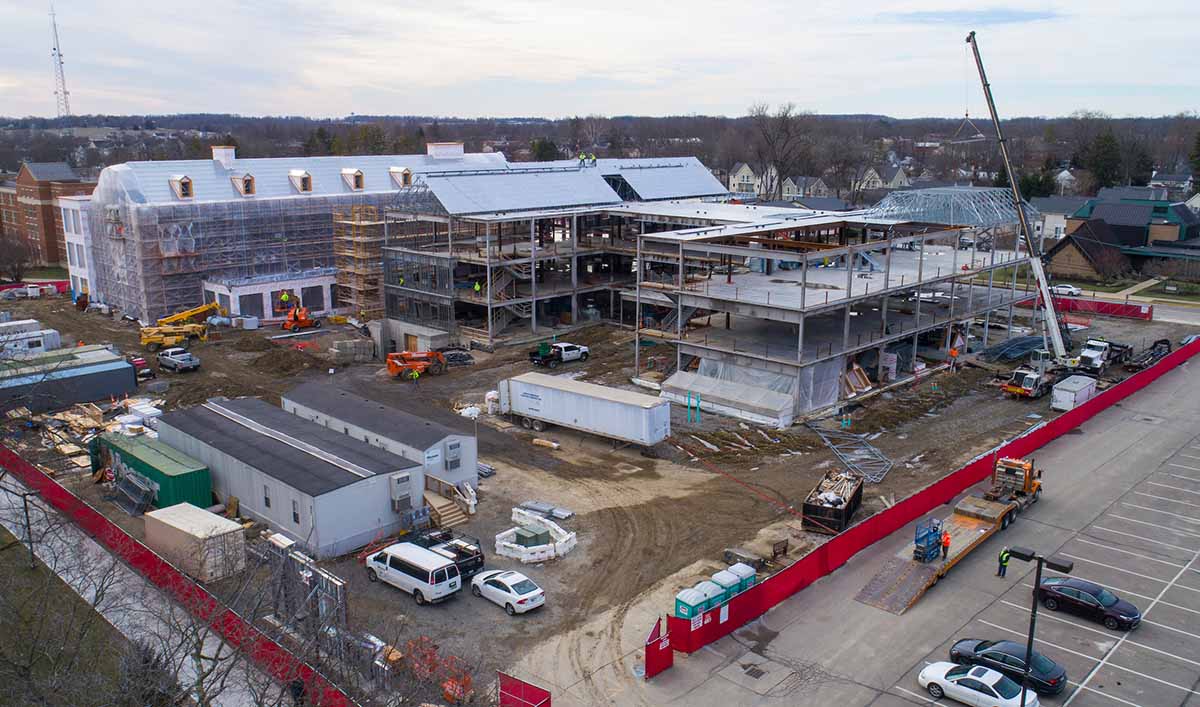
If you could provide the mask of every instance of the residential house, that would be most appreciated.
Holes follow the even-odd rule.
[[[1075,194],[1078,188],[1079,180],[1073,171],[1069,169],[1063,169],[1054,175],[1054,181],[1059,195]]]
[[[1170,174],[1159,171],[1155,171],[1149,182],[1149,186],[1165,188],[1168,192],[1169,198],[1181,200],[1191,195],[1195,189],[1195,181],[1193,175],[1185,173]]]
[[[857,191],[864,191],[886,189],[898,189],[912,186],[907,175],[901,167],[894,165],[883,165],[868,168],[859,179],[855,186]]]
[[[1035,235],[1056,240],[1061,239],[1067,232],[1067,219],[1074,215],[1079,209],[1086,205],[1088,198],[1073,196],[1052,196],[1050,197],[1035,197],[1030,200],[1031,205],[1039,212],[1040,218],[1034,223]]]
[[[757,196],[759,192],[759,183],[758,176],[748,164],[743,162],[737,162],[730,171],[727,184],[730,192],[742,197]]]
[[[30,251],[31,261],[37,264],[60,264],[66,262],[65,234],[56,200],[63,196],[91,193],[96,184],[84,182],[66,162],[34,163],[23,163],[11,186],[7,183],[0,187],[0,221],[4,222],[5,234],[15,234],[24,240]]]
[[[1102,188],[1098,191],[1096,198],[1102,201],[1167,201],[1169,197],[1166,189],[1161,187],[1143,186],[1117,186]]]
[[[1101,281],[1130,270],[1133,263],[1120,249],[1125,245],[1118,234],[1102,219],[1090,219],[1081,222],[1068,234],[1046,252],[1047,269],[1053,277]]]
[[[782,198],[788,200],[798,197],[828,197],[832,195],[831,191],[820,177],[802,176],[790,176],[785,179],[782,186]]]
[[[1089,219],[1104,219],[1124,245],[1131,247],[1145,246],[1155,242],[1184,241],[1200,237],[1200,218],[1182,203],[1173,203],[1164,200],[1126,199],[1118,201],[1105,201],[1098,198],[1091,199],[1072,216],[1068,218],[1068,232],[1072,231],[1083,221]]]

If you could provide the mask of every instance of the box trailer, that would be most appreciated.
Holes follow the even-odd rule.
[[[186,502],[202,508],[213,504],[210,470],[201,462],[157,439],[145,436],[129,436],[118,433],[105,433],[92,439],[89,444],[92,473],[102,468],[111,469],[115,480],[119,481],[127,475],[136,475],[141,486],[154,489],[153,505],[159,509]],[[141,424],[145,424],[145,419],[138,415]]]
[[[548,425],[556,425],[644,446],[652,446],[670,436],[670,402],[656,397],[540,373],[532,372],[501,381],[499,386],[500,412],[518,417],[524,427],[540,431]]]
[[[165,559],[196,579],[206,582],[215,581],[239,572],[245,568],[245,542],[244,531],[240,524],[188,503],[180,504],[148,512],[144,515],[145,525],[145,544]]]
[[[1097,380],[1088,376],[1073,375],[1058,383],[1053,387],[1050,406],[1052,410],[1069,411],[1089,400],[1097,395]]]

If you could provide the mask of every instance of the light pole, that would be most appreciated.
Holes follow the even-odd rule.
[[[1032,602],[1030,621],[1021,687],[1020,707],[1026,707],[1026,690],[1030,688],[1030,677],[1032,669],[1032,656],[1038,606],[1038,594],[1042,579],[1043,567],[1047,566],[1056,571],[1069,575],[1073,569],[1073,562],[1058,556],[1045,557],[1031,549],[1022,547],[1010,547],[1009,552],[1012,557],[1027,562],[1036,562],[1036,574]]]

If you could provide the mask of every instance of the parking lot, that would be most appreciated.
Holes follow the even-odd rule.
[[[1113,631],[1074,614],[1039,610],[1034,648],[1065,667],[1070,680],[1063,694],[1041,699],[1048,704],[1095,705],[1182,705],[1199,701],[1200,661],[1200,558],[1200,437],[1195,437],[1112,503],[1094,521],[1062,543],[1055,553],[1074,562],[1072,576],[1100,584],[1142,610],[1143,623],[1132,632]],[[906,701],[946,705],[947,700],[934,701],[917,686],[916,676],[927,663],[946,660],[950,646],[961,637],[1026,641],[1033,576],[1027,573],[926,657],[888,691]]]

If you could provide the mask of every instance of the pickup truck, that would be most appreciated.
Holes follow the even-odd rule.
[[[414,544],[432,551],[455,562],[463,581],[484,569],[484,555],[480,542],[476,539],[444,529],[431,529],[419,533],[410,541]]]
[[[167,369],[178,373],[191,370],[198,370],[200,366],[200,359],[186,349],[179,347],[172,347],[160,351],[157,355],[157,359],[160,369]]]
[[[1133,350],[1131,346],[1121,344],[1100,339],[1088,339],[1080,353],[1078,367],[1095,375],[1100,375],[1112,364],[1128,362],[1132,357]]]
[[[529,352],[529,361],[536,365],[543,366],[553,369],[562,363],[573,361],[587,361],[590,352],[588,346],[565,343],[555,343],[548,346],[544,345]]]

